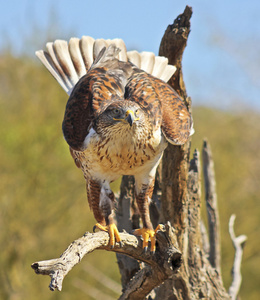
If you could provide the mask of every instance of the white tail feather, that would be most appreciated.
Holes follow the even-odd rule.
[[[161,74],[160,79],[164,80],[166,82],[170,81],[169,80],[175,72],[177,68],[175,66],[171,65],[167,65],[164,69],[162,75]]]
[[[107,48],[110,44],[108,39],[107,41],[103,39],[97,39],[96,41],[95,39],[93,52],[94,56],[94,61],[95,59],[103,48],[105,47]]]
[[[81,40],[80,41],[80,49],[82,56],[83,59],[85,64],[86,70],[87,71],[91,66],[93,62],[93,48],[94,42],[95,40],[91,37],[87,36],[83,36]]]
[[[61,40],[57,40],[53,43],[47,43],[46,45],[47,51],[40,50],[35,52],[37,56],[58,82],[69,96],[73,88],[81,77],[85,75],[87,71],[91,66],[94,60],[103,47],[107,47],[111,44],[115,44],[121,51],[118,53],[117,58],[122,61],[130,61],[139,68],[140,68],[154,76],[159,78],[167,82],[176,71],[176,67],[168,64],[168,58],[156,56],[151,52],[145,52],[139,53],[136,51],[129,51],[127,52],[125,44],[122,39],[107,40],[101,39],[94,40],[92,37],[84,36],[80,39],[76,38],[70,38],[69,44],[65,41]]]
[[[54,64],[57,69],[59,74],[60,74],[61,78],[66,86],[67,86],[69,90],[71,88],[71,84],[64,72],[61,66],[60,65],[55,53],[54,47],[54,43],[48,42],[46,45],[47,50]]]
[[[44,50],[38,50],[40,51],[36,51],[36,55],[42,62],[45,66],[58,82],[64,90],[68,93],[68,89],[69,90],[67,86],[64,82],[61,76],[52,59],[48,52],[42,51]]]
[[[66,41],[60,40],[56,40],[53,45],[56,55],[62,70],[63,70],[66,78],[67,78],[71,85],[70,87],[71,87],[75,86],[78,81],[78,76],[72,61],[71,58],[68,47],[68,43]]]
[[[71,38],[69,42],[69,51],[75,70],[76,71],[79,78],[86,74],[86,69],[83,58],[80,51],[80,40],[77,38]]]
[[[160,78],[162,75],[165,69],[168,64],[168,59],[165,57],[157,56],[156,55],[155,60],[153,71],[153,76]]]
[[[124,41],[121,39],[116,38],[118,39],[113,39],[111,42],[115,44],[120,50],[121,48],[121,50],[118,55],[118,59],[121,61],[127,62],[128,60],[127,53],[127,51]]]
[[[155,58],[155,54],[151,52],[141,52],[140,57],[141,55],[141,66],[140,68],[150,74],[152,74],[154,67]]]
[[[129,51],[127,52],[127,56],[129,60],[130,61],[139,68],[141,67],[141,57],[139,53],[135,50],[131,51]]]

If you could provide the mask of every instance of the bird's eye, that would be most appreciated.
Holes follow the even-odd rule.
[[[117,114],[119,113],[119,109],[114,109],[114,113]]]
[[[138,115],[139,115],[139,109],[136,109],[135,114]]]

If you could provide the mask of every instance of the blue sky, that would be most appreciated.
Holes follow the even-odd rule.
[[[247,1],[239,0],[220,1],[194,0],[187,1],[181,0],[162,0],[158,1],[148,0],[109,0],[94,1],[70,0],[37,0],[14,0],[12,1],[5,1],[0,10],[0,49],[5,49],[10,45],[14,54],[18,55],[24,52],[33,56],[37,46],[42,47],[48,41],[46,37],[68,39],[72,36],[90,35],[96,38],[111,38],[120,37],[124,40],[128,49],[136,49],[140,51],[151,51],[158,53],[159,44],[165,30],[184,9],[187,4],[193,7],[192,28],[183,60],[184,77],[188,93],[192,97],[194,105],[207,105],[222,108],[235,109],[248,106],[260,111],[260,0],[254,0]],[[33,35],[35,40],[30,39]]]

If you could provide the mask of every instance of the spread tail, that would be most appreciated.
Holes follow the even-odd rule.
[[[167,82],[176,71],[176,67],[168,64],[168,58],[157,56],[151,52],[147,52],[127,51],[124,41],[120,39],[107,40],[101,39],[94,40],[92,37],[84,36],[80,39],[76,38],[71,38],[69,42],[62,40],[57,40],[46,44],[46,51],[42,50],[36,51],[37,56],[58,82],[69,96],[73,88],[81,77],[85,75],[102,49],[112,44],[113,44],[120,49],[115,57],[122,61],[129,61],[131,62],[148,73]]]

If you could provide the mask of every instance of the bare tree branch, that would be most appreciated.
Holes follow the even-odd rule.
[[[181,253],[175,246],[176,238],[174,231],[170,224],[165,224],[165,231],[161,231],[157,233],[157,249],[154,255],[149,252],[144,253],[142,247],[141,238],[135,236],[127,233],[119,233],[122,241],[122,247],[116,246],[112,249],[108,246],[109,236],[106,232],[88,233],[90,232],[85,233],[84,236],[72,242],[62,255],[59,258],[33,263],[32,267],[37,274],[48,275],[52,278],[49,287],[53,292],[56,289],[61,291],[64,278],[73,267],[80,262],[85,255],[97,249],[102,249],[127,255],[137,260],[145,262],[148,266],[143,269],[131,280],[131,284],[126,289],[124,294],[133,295],[135,298],[136,288],[142,286],[141,290],[146,294],[169,277],[171,277],[179,268],[181,264]],[[152,280],[151,275],[156,273],[156,280]],[[131,298],[121,298],[124,299],[133,299],[129,296]]]
[[[210,246],[209,244],[208,233],[204,223],[203,220],[201,220],[200,225],[200,229],[202,241],[203,250],[207,258],[208,260],[209,258]]]
[[[204,140],[203,147],[203,168],[204,178],[205,192],[207,211],[209,231],[210,247],[209,260],[211,264],[219,273],[221,276],[221,260],[220,239],[220,227],[218,209],[217,203],[216,184],[215,178],[214,163],[212,158],[212,154],[210,146],[206,139]]]
[[[247,235],[241,235],[237,237],[235,236],[234,229],[234,224],[236,216],[234,214],[230,216],[229,225],[229,233],[232,240],[235,251],[234,261],[232,271],[233,280],[228,292],[231,297],[232,300],[233,300],[237,299],[237,295],[238,295],[242,279],[241,271],[240,271],[242,259],[243,252],[243,248],[247,239]]]
[[[190,291],[190,299],[229,299],[229,298],[222,284],[221,278],[214,268],[210,264],[203,250],[202,240],[200,231],[201,225],[200,218],[201,192],[200,167],[199,152],[196,148],[193,154],[193,157],[190,162],[190,167],[189,169],[187,186],[189,199],[188,204],[188,224],[187,228],[188,234],[188,254],[187,258],[188,262],[188,267],[186,271],[188,275],[188,282],[187,286]],[[208,285],[210,281],[213,285]]]

